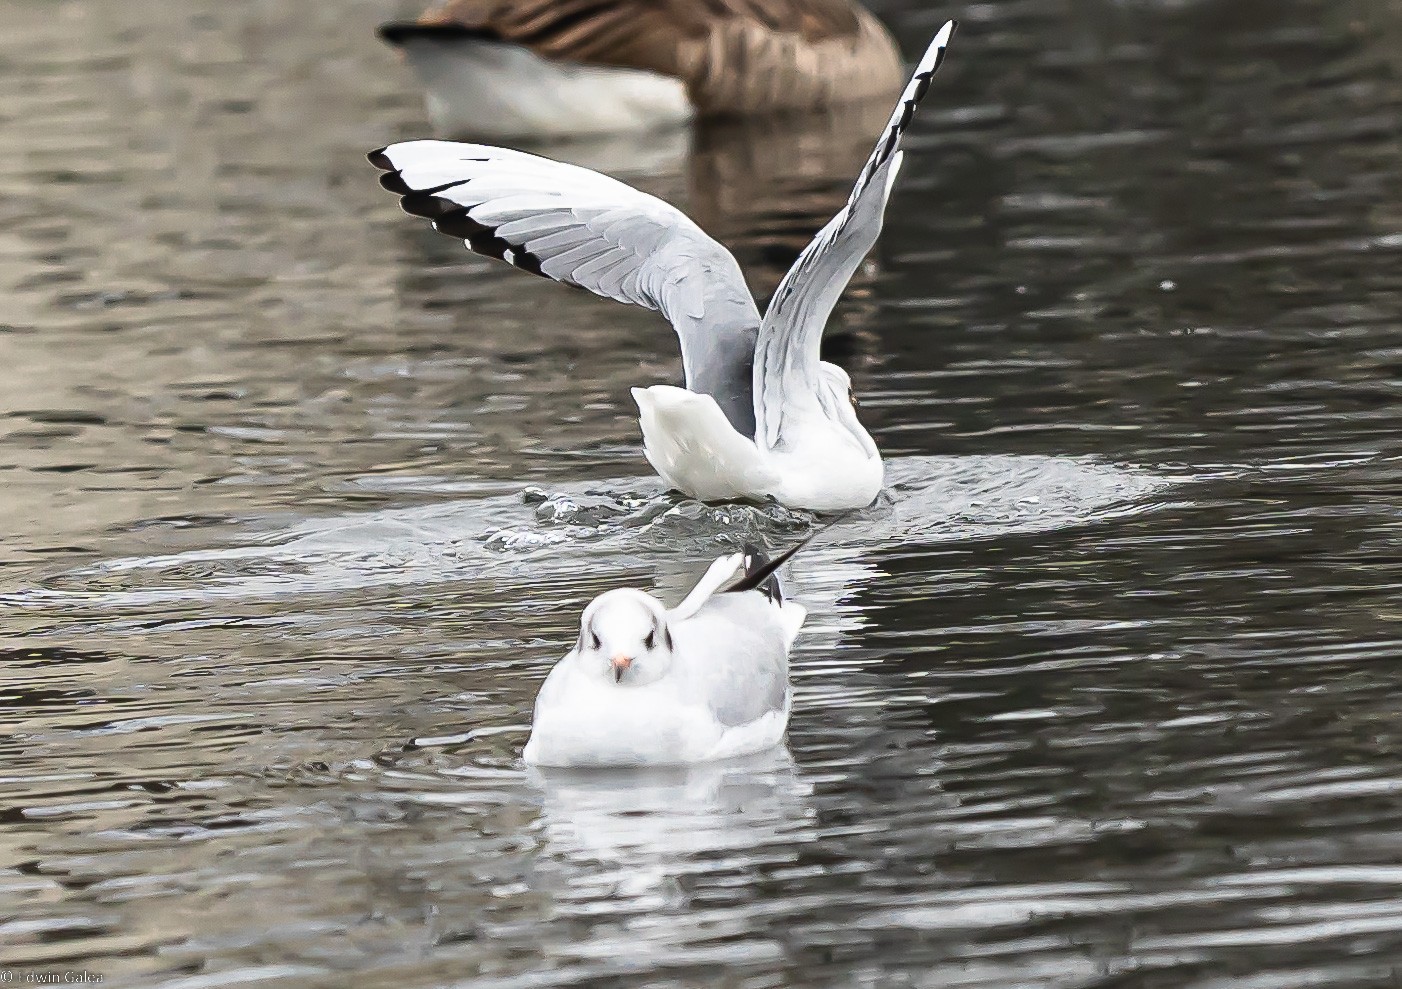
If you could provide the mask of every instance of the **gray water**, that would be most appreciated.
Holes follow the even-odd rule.
[[[627,386],[677,378],[676,342],[657,318],[527,278],[427,231],[378,188],[363,151],[424,128],[411,76],[371,35],[391,3],[2,1],[0,193],[0,614],[0,959],[13,973],[90,971],[110,984],[189,989],[226,986],[1246,987],[1395,986],[1402,980],[1402,525],[1402,376],[1402,5],[1392,0],[1012,0],[967,6],[878,3],[912,57],[947,14],[964,23],[914,133],[885,238],[833,322],[832,356],[849,367],[893,481],[880,503],[829,531],[792,565],[789,588],[812,612],[793,659],[796,697],[787,754],[759,761],[649,777],[531,777],[518,762],[536,686],[573,638],[580,608],[599,589],[629,583],[675,597],[718,552],[751,538],[782,548],[814,526],[804,512],[700,505],[666,494],[646,470]],[[735,249],[761,296],[844,195],[876,125],[857,110],[828,120],[730,126],[559,150],[681,204]]]

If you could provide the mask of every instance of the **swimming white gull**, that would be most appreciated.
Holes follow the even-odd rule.
[[[594,599],[583,612],[578,641],[546,678],[535,704],[532,732],[522,755],[526,763],[535,766],[581,768],[684,765],[747,755],[776,747],[785,735],[790,707],[787,655],[807,613],[802,606],[784,599],[775,572],[802,546],[802,542],[771,562],[755,549],[717,559],[682,602],[670,610],[650,594],[634,589],[613,589]],[[743,567],[743,575],[730,586],[722,587]]]

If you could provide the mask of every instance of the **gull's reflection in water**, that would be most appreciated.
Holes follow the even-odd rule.
[[[809,801],[812,787],[799,776],[788,750],[782,746],[743,759],[665,769],[601,771],[529,770],[528,779],[541,791],[542,805],[537,825],[545,858],[564,873],[558,877],[579,897],[596,890],[631,901],[674,898],[676,877],[700,867],[697,862],[720,856],[758,863],[790,857],[793,845],[810,839],[816,823]]]

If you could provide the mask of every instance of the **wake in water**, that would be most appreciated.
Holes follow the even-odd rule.
[[[222,527],[204,530],[213,548],[117,559],[53,576],[40,588],[22,589],[3,597],[9,606],[106,608],[227,598],[240,599],[314,595],[388,585],[416,585],[486,576],[505,583],[536,584],[576,574],[586,559],[591,570],[644,566],[665,570],[751,542],[774,547],[810,530],[822,517],[770,503],[711,505],[669,494],[650,478],[557,487],[364,513],[308,518],[287,526],[250,521],[238,537]],[[1032,456],[904,457],[888,463],[887,488],[875,504],[846,518],[814,557],[858,564],[865,550],[1069,528],[1154,508],[1149,496],[1185,479],[1091,460]]]

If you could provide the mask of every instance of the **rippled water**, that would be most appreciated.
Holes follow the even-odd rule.
[[[594,592],[628,581],[676,596],[719,549],[756,537],[780,547],[813,525],[803,513],[693,504],[665,494],[645,469],[627,386],[677,375],[676,343],[654,317],[520,277],[422,229],[379,190],[362,151],[422,129],[412,80],[371,35],[392,4],[3,2],[0,311],[1,505],[0,959],[12,971],[88,970],[124,986],[632,986],[1331,987],[1396,985],[1402,976],[1402,525],[1402,316],[1402,6],[1394,0],[1011,0],[963,8],[878,4],[912,54],[948,13],[964,24],[914,138],[885,241],[841,308],[830,343],[852,374],[894,481],[881,502],[829,532],[792,566],[791,590],[812,612],[793,662],[797,699],[785,756],[653,777],[532,777],[518,763],[534,692]],[[759,294],[839,201],[870,138],[862,111],[835,118],[599,143],[567,152],[685,205],[738,251]]]

